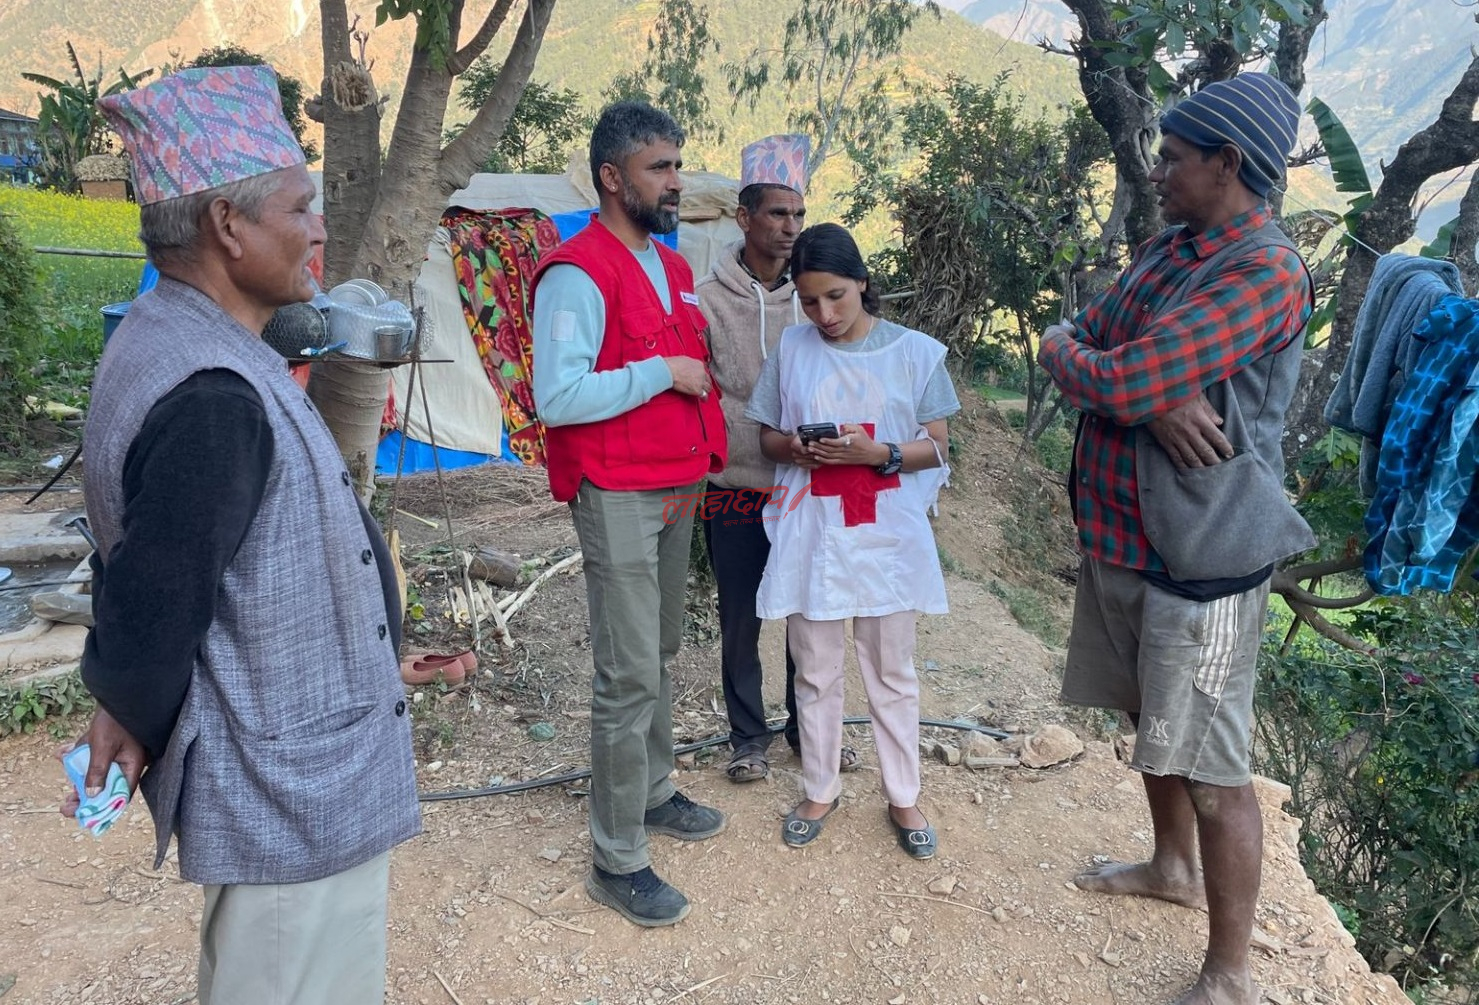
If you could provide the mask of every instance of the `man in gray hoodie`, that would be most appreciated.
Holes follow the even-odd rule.
[[[709,481],[709,503],[701,509],[705,538],[718,589],[722,647],[722,675],[733,753],[726,775],[734,782],[755,781],[768,775],[767,750],[772,737],[766,723],[755,599],[770,548],[760,513],[775,482],[775,465],[760,454],[758,424],[743,415],[763,362],[776,345],[784,328],[804,321],[789,276],[790,249],[805,223],[806,165],[811,142],[805,135],[776,135],[754,142],[742,150],[741,188],[736,216],[745,239],[729,248],[694,288],[707,321],[713,379],[720,388],[731,456],[723,473]],[[786,738],[794,750],[799,744],[794,687],[795,665],[786,651]],[[857,766],[857,753],[844,748],[843,770]]]

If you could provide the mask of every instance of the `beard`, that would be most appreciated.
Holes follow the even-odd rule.
[[[651,234],[670,234],[677,228],[679,221],[679,213],[677,197],[668,198],[664,197],[653,203],[642,202],[641,198],[629,184],[625,184],[623,190],[623,208],[632,222]]]

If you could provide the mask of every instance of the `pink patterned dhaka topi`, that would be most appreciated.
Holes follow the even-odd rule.
[[[263,65],[183,70],[146,87],[102,98],[98,103],[114,130],[120,135],[133,163],[135,197],[141,205],[182,197],[305,162],[303,152],[283,115],[275,71]]]
[[[770,136],[747,145],[741,152],[740,189],[756,184],[769,184],[785,186],[804,196],[807,186],[807,163],[810,152],[810,138],[803,134],[780,134]]]

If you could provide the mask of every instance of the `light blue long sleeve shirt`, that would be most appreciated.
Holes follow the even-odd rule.
[[[663,357],[652,357],[614,370],[596,371],[594,367],[605,336],[606,307],[597,285],[583,269],[571,264],[556,264],[539,278],[533,321],[533,390],[538,417],[549,427],[601,421],[625,413],[672,387],[672,373]],[[633,253],[651,282],[666,311],[671,311],[671,294],[658,250],[651,242],[646,250]]]

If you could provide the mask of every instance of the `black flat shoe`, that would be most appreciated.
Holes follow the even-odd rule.
[[[824,819],[837,809],[840,802],[840,796],[831,803],[823,817],[814,819],[802,818],[794,809],[785,817],[782,833],[784,843],[792,847],[800,847],[810,843],[822,832]]]
[[[928,860],[935,855],[937,848],[936,834],[932,826],[927,824],[924,828],[909,828],[899,824],[890,817],[890,821],[894,828],[899,845],[915,860]]]

